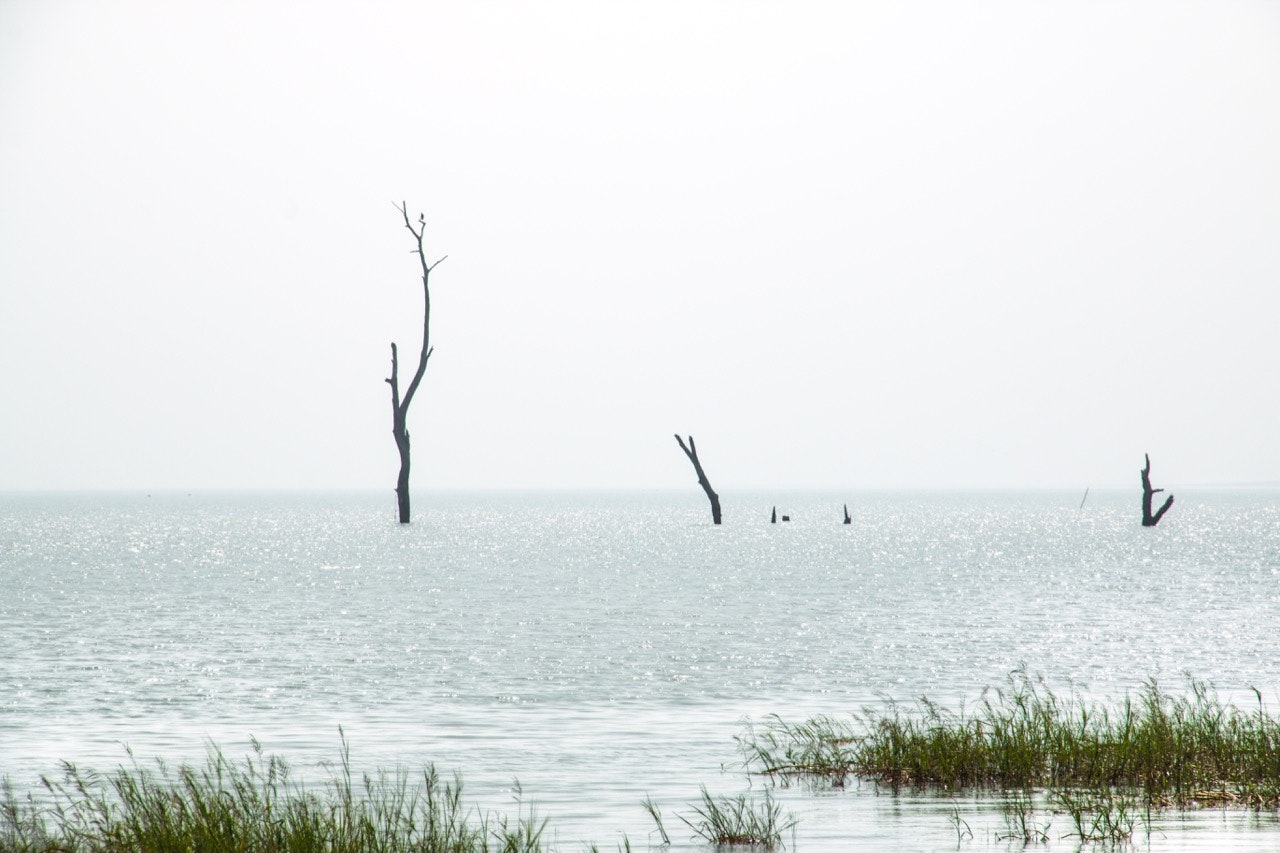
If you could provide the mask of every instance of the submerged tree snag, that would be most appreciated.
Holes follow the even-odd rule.
[[[1142,526],[1147,527],[1153,527],[1157,525],[1163,516],[1169,509],[1175,500],[1173,495],[1168,496],[1159,510],[1152,514],[1152,499],[1154,494],[1165,490],[1161,489],[1153,489],[1150,480],[1150,465],[1149,454],[1144,454],[1145,467],[1140,471],[1143,489],[1143,498],[1142,505],[1143,515]]]
[[[396,489],[399,523],[406,524],[410,522],[409,476],[410,472],[410,437],[407,427],[407,416],[409,407],[424,375],[428,360],[434,349],[430,346],[429,331],[431,305],[429,289],[429,274],[445,257],[431,264],[427,263],[424,248],[425,216],[420,213],[416,229],[407,214],[407,205],[403,202],[397,209],[402,213],[405,226],[414,237],[416,244],[415,252],[421,268],[424,299],[423,339],[416,370],[402,399],[399,388],[397,344],[391,342],[391,376],[385,380],[390,385],[393,411],[393,435],[399,454],[400,466]]]
[[[693,465],[698,478],[698,482],[705,492],[711,505],[713,520],[713,524],[721,525],[721,509],[718,495],[714,492],[707,478],[698,458],[696,447],[693,437],[689,436],[687,446],[679,434],[675,434],[675,438],[686,455]]]

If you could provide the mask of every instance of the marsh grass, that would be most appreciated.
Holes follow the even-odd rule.
[[[718,847],[731,846],[750,846],[772,849],[781,845],[783,834],[797,826],[797,820],[789,813],[784,819],[781,806],[774,801],[770,792],[766,790],[760,803],[746,793],[733,797],[711,795],[704,784],[701,788],[700,802],[690,805],[692,817],[677,812],[676,817],[694,831],[694,836]],[[647,798],[642,804],[655,823],[663,845],[671,844],[659,807]]]
[[[996,835],[996,839],[1002,841],[1021,841],[1024,845],[1048,843],[1052,817],[1045,818],[1043,824],[1037,814],[1033,797],[1031,791],[1015,790],[1001,803],[1001,813],[1004,824],[1004,830]]]
[[[1134,794],[1110,790],[1106,791],[1092,790],[1081,791],[1061,790],[1053,793],[1052,798],[1054,804],[1070,817],[1075,831],[1068,834],[1076,837],[1082,842],[1105,842],[1116,843],[1130,840],[1139,824],[1150,828],[1150,804],[1141,802]]]
[[[253,752],[242,763],[230,762],[218,748],[211,745],[203,768],[183,765],[175,770],[158,761],[154,770],[141,766],[130,752],[130,764],[104,776],[64,762],[61,780],[43,779],[46,796],[20,801],[6,781],[0,806],[0,850],[27,853],[37,851],[168,851],[181,850],[345,853],[351,851],[462,853],[541,851],[545,823],[519,802],[515,818],[477,812],[462,805],[462,780],[443,781],[433,766],[427,766],[417,778],[403,771],[363,776],[359,785],[353,779],[347,742],[343,736],[340,766],[318,793],[291,779],[288,764],[277,756],[264,756],[259,742],[252,741]]]
[[[653,802],[651,798],[647,797],[641,804],[654,821],[661,841],[662,845],[668,846],[672,843],[666,830],[660,808]]]
[[[865,739],[854,719],[849,721],[826,715],[816,716],[799,723],[789,723],[776,715],[768,715],[758,727],[753,721],[746,721],[745,731],[736,738],[746,766],[758,772],[780,778],[784,783],[794,778],[820,778],[836,786],[843,786],[851,775],[858,775],[862,762],[861,750]]]
[[[948,819],[956,833],[957,839],[957,844],[967,839],[971,840],[974,836],[968,821],[963,818],[958,807],[953,807],[948,814]]]
[[[748,723],[737,739],[747,769],[783,779],[808,778],[842,785],[851,777],[868,779],[896,791],[902,788],[1107,791],[1135,791],[1155,807],[1233,804],[1263,808],[1280,806],[1280,722],[1266,711],[1259,694],[1257,710],[1246,711],[1223,703],[1204,682],[1189,680],[1185,696],[1162,691],[1153,678],[1115,709],[1088,702],[1075,692],[1061,697],[1020,669],[1011,674],[1004,689],[986,691],[975,705],[952,711],[924,698],[909,707],[890,701],[881,709],[866,709],[847,720],[824,716],[793,725],[771,716],[758,725]]]

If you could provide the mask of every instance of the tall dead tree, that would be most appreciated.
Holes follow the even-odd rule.
[[[686,455],[693,465],[698,478],[698,482],[705,492],[711,505],[713,520],[713,524],[721,525],[721,510],[719,497],[712,488],[699,461],[693,437],[689,436],[687,446],[679,434],[675,434],[675,438]]]
[[[1154,494],[1164,491],[1163,489],[1153,489],[1150,480],[1150,465],[1149,454],[1144,454],[1145,466],[1140,472],[1143,489],[1142,509],[1143,513],[1142,526],[1147,527],[1153,527],[1157,525],[1163,516],[1169,509],[1175,500],[1173,495],[1168,496],[1159,510],[1152,514],[1152,499]]]
[[[399,453],[400,465],[396,489],[399,523],[406,524],[410,522],[410,498],[409,487],[410,465],[410,435],[407,428],[407,418],[409,407],[423,378],[428,360],[433,351],[430,342],[430,323],[431,305],[429,287],[429,274],[445,257],[431,264],[427,262],[424,247],[425,215],[419,214],[416,229],[408,216],[406,203],[402,203],[397,209],[402,213],[405,226],[414,237],[416,254],[421,268],[424,302],[423,338],[416,370],[404,395],[400,395],[398,369],[398,353],[396,343],[391,342],[391,376],[385,380],[390,385],[393,411],[393,435]]]

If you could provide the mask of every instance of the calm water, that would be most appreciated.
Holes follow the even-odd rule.
[[[470,800],[512,813],[515,777],[562,849],[657,841],[640,803],[647,794],[663,807],[670,831],[704,783],[713,793],[735,794],[747,788],[733,740],[744,717],[846,712],[887,697],[969,701],[1021,664],[1060,686],[1072,681],[1093,698],[1117,700],[1151,675],[1180,690],[1186,673],[1209,680],[1226,696],[1252,702],[1251,686],[1280,710],[1280,491],[1183,490],[1160,528],[1139,527],[1137,493],[1067,493],[724,494],[726,524],[716,529],[697,489],[685,494],[419,494],[413,526],[396,525],[389,495],[0,495],[0,773],[27,790],[66,759],[103,770],[121,764],[126,743],[141,757],[201,762],[209,739],[234,756],[247,753],[251,734],[309,778],[337,756],[342,725],[358,767],[436,766],[462,772]],[[835,793],[785,789],[778,796],[800,820],[793,846],[800,850],[956,850],[957,836],[946,816],[958,805],[975,833],[959,849],[1020,849],[992,840],[1003,824],[989,799],[891,796],[866,787]],[[1154,850],[1277,849],[1280,827],[1274,816],[1213,811],[1162,816],[1138,846]],[[793,517],[791,524],[768,525],[771,504]],[[845,500],[854,524],[839,524]]]

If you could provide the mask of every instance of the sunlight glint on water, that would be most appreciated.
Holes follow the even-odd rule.
[[[1084,509],[1065,493],[780,495],[724,495],[725,525],[714,528],[699,494],[420,495],[413,526],[398,526],[385,496],[0,496],[0,772],[27,789],[64,759],[105,770],[124,761],[123,742],[144,760],[201,761],[207,739],[239,756],[253,734],[305,775],[337,757],[341,724],[360,767],[435,764],[461,773],[473,798],[510,813],[513,777],[567,850],[592,840],[610,848],[626,834],[641,847],[654,827],[639,802],[650,795],[669,815],[697,798],[700,783],[721,794],[746,789],[733,739],[744,716],[844,713],[884,697],[971,701],[1022,663],[1057,686],[1077,685],[1096,699],[1117,699],[1151,675],[1176,689],[1186,673],[1209,680],[1226,696],[1252,702],[1251,686],[1280,707],[1280,496],[1274,491],[1185,493],[1159,528],[1138,527],[1135,494],[1091,494]],[[780,799],[800,817],[799,849],[956,849],[948,798],[879,796],[867,785],[847,792],[780,791]],[[1274,848],[1280,837],[1273,818],[1213,813],[1162,816],[1150,849]],[[961,803],[985,848],[1000,817],[970,796]],[[795,521],[768,525],[773,503]],[[839,524],[847,500],[854,524]]]

